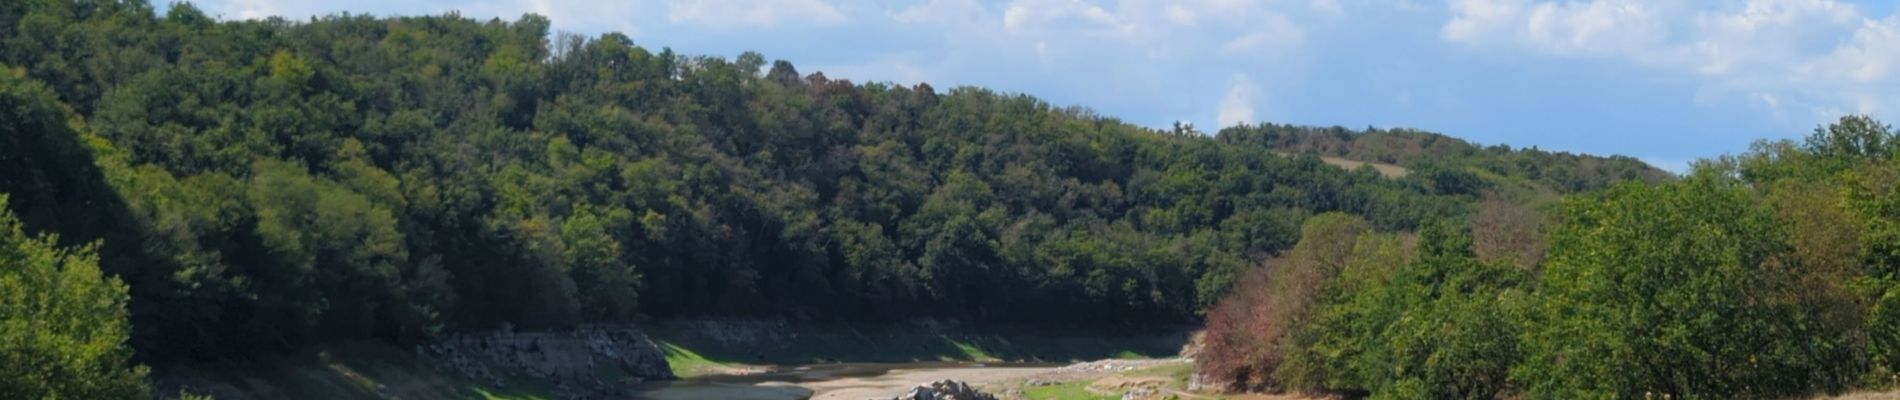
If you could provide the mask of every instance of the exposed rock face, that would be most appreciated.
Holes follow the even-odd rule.
[[[776,345],[790,339],[788,334],[790,330],[787,323],[781,319],[731,318],[701,318],[679,322],[682,331],[694,336],[693,339],[703,342],[710,342],[729,347],[744,348]]]
[[[892,400],[998,400],[995,396],[978,391],[966,383],[953,380],[945,380],[922,385],[918,385],[905,394]]]
[[[621,388],[646,380],[676,379],[658,347],[642,332],[630,326],[600,326],[590,325],[563,332],[496,332],[456,336],[421,349],[425,356],[436,360],[440,366],[454,370],[472,378],[490,382],[498,386],[505,385],[502,376],[508,373],[517,373],[550,380],[558,384],[564,397],[585,398],[614,394]],[[597,373],[600,367],[614,366],[627,373],[628,377],[619,381],[605,381]]]

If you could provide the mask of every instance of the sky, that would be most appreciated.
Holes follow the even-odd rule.
[[[731,58],[747,50],[793,62],[800,71],[861,82],[929,83],[936,88],[970,85],[1039,97],[1058,106],[1078,105],[1135,124],[1161,128],[1183,120],[1209,133],[1239,123],[1266,122],[1348,127],[1417,128],[1488,144],[1635,157],[1678,172],[1695,159],[1743,151],[1757,139],[1798,138],[1843,115],[1861,113],[1900,123],[1900,0],[1254,0],[332,0],[200,0],[194,5],[225,20],[277,16],[299,19],[342,12],[383,16],[458,13],[469,18],[514,20],[527,12],[548,16],[557,31],[590,35],[621,31],[643,47]]]

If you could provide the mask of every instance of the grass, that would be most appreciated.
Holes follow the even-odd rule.
[[[1377,163],[1370,163],[1335,157],[1326,156],[1321,158],[1323,162],[1349,170],[1354,170],[1364,165],[1370,165],[1377,171],[1388,178],[1395,179],[1402,178],[1409,174],[1409,170],[1403,167],[1391,164]]]
[[[1188,380],[1193,370],[1193,365],[1188,363],[1179,363],[1158,366],[1125,372],[1098,379],[1064,382],[1059,384],[1043,386],[1020,386],[1025,398],[1033,400],[1074,400],[1119,399],[1122,393],[1118,391],[1099,391],[1090,389],[1103,380],[1118,378],[1163,378],[1166,382],[1161,388],[1177,391],[1185,391]],[[1200,394],[1201,398],[1216,399],[1225,399],[1224,395],[1210,394]]]
[[[1382,163],[1357,161],[1333,156],[1320,156],[1321,161],[1327,164],[1339,167],[1348,171],[1355,170],[1361,166],[1370,165],[1383,176],[1390,179],[1398,179],[1403,178],[1409,174],[1409,169],[1398,165]],[[1283,152],[1276,152],[1287,156],[1295,156],[1299,153]]]
[[[1184,389],[1194,370],[1194,364],[1190,363],[1177,363],[1147,368],[1135,371],[1131,371],[1128,375],[1133,376],[1148,376],[1169,378],[1171,382],[1179,383]]]
[[[681,325],[658,324],[647,331],[660,346],[675,374],[685,377],[701,376],[713,371],[749,365],[771,365],[849,362],[967,361],[972,362],[1067,362],[1114,358],[1152,358],[1173,356],[1185,338],[1173,331],[1163,331],[1105,334],[1094,331],[1005,328],[979,329],[958,328],[931,332],[907,326],[884,324],[812,324],[787,327],[782,340],[771,343],[733,345],[711,341]]]
[[[672,371],[681,378],[689,378],[701,376],[729,367],[727,364],[709,360],[698,353],[670,342],[660,341],[659,346]]]
[[[523,376],[506,376],[502,387],[469,379],[451,371],[440,371],[414,353],[389,344],[366,342],[329,346],[310,354],[262,359],[238,363],[166,368],[157,374],[166,382],[191,387],[193,393],[233,393],[255,398],[312,399],[346,399],[397,398],[426,400],[443,399],[539,400],[556,398],[552,383]],[[162,389],[170,393],[176,389]]]
[[[1077,381],[1053,385],[1028,387],[1023,390],[1024,397],[1034,400],[1106,400],[1119,399],[1120,395],[1099,394],[1088,390],[1089,381]]]

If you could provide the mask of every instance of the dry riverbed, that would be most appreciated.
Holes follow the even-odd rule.
[[[641,398],[660,400],[717,398],[753,400],[806,399],[829,400],[887,398],[896,396],[921,383],[945,380],[959,380],[1006,397],[1022,397],[1019,388],[1099,380],[1124,373],[1171,365],[1183,365],[1188,361],[1175,358],[1146,360],[1107,360],[1066,365],[1006,363],[898,363],[894,364],[860,363],[819,364],[793,367],[740,369],[731,375],[711,375],[679,381],[651,383],[640,392]]]

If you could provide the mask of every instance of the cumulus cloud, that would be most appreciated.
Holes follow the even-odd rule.
[[[1697,77],[1714,96],[1756,101],[1774,109],[1798,104],[1806,108],[1846,108],[1856,112],[1900,117],[1900,83],[1900,14],[1879,18],[1838,0],[1754,0],[1725,2],[1711,9],[1710,3],[1686,0],[1597,0],[1593,1],[1455,0],[1449,5],[1453,16],[1439,31],[1445,41],[1473,46],[1524,49],[1546,55],[1616,60]]]
[[[986,12],[986,7],[976,0],[929,0],[923,3],[902,9],[891,14],[892,19],[907,24],[950,25],[978,23]]]
[[[1665,0],[1655,1],[1633,0],[1601,0],[1589,2],[1535,2],[1527,0],[1455,0],[1449,3],[1454,16],[1440,31],[1446,40],[1471,44],[1516,44],[1555,54],[1578,55],[1657,56],[1648,53],[1668,37],[1669,31],[1666,19],[1674,7]]]
[[[1258,122],[1255,118],[1255,102],[1258,90],[1246,74],[1237,74],[1220,104],[1217,113],[1216,120],[1218,127],[1223,128],[1245,123],[1251,123]]]
[[[1002,15],[1004,27],[1013,32],[1020,32],[1034,30],[1052,30],[1076,32],[1091,32],[1105,34],[1129,33],[1135,28],[1124,22],[1119,16],[1099,6],[1078,0],[1016,0],[1004,8]]]
[[[821,0],[784,0],[762,1],[736,0],[673,0],[669,5],[668,18],[671,23],[678,24],[688,23],[709,26],[724,26],[739,27],[744,26],[770,28],[786,23],[820,25],[834,25],[848,21],[846,15],[833,5]]]
[[[1245,34],[1228,41],[1221,46],[1221,54],[1230,56],[1275,53],[1302,44],[1305,39],[1305,33],[1291,21],[1285,17],[1277,14],[1268,14],[1260,21],[1258,30]]]

